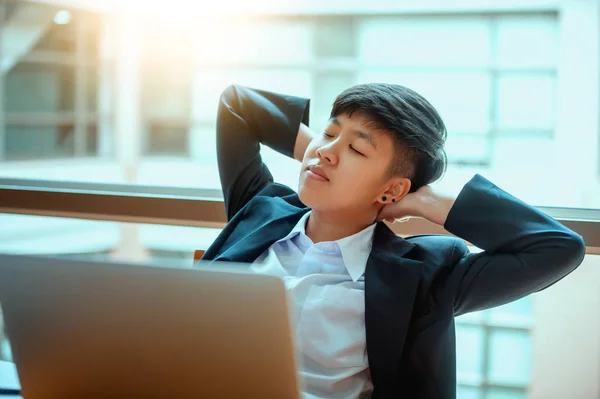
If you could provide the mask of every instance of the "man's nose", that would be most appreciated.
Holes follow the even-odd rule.
[[[334,165],[337,164],[337,160],[338,158],[336,152],[336,150],[333,145],[329,144],[331,145],[327,145],[319,147],[316,152],[318,157],[323,161],[330,165]]]

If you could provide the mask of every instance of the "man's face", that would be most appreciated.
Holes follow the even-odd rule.
[[[394,154],[393,140],[388,134],[373,127],[362,113],[355,112],[351,117],[343,114],[331,119],[323,133],[312,140],[304,155],[299,181],[299,197],[304,204],[319,211],[344,212],[356,213],[373,210],[377,202],[393,182],[388,173]]]

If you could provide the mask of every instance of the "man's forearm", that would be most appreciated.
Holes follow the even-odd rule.
[[[417,215],[441,226],[445,224],[447,217],[455,202],[456,198],[438,193],[432,190],[426,195],[422,195],[417,211]]]
[[[307,147],[316,134],[312,131],[311,131],[309,127],[302,123],[301,122],[298,132],[294,148],[294,159],[295,159],[301,162],[302,161]]]

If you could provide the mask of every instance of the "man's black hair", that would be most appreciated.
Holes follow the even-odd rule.
[[[395,176],[402,176],[411,179],[411,193],[422,187],[437,180],[444,174],[447,166],[447,159],[444,149],[447,133],[445,125],[437,110],[423,97],[411,89],[397,84],[371,83],[358,85],[348,88],[335,99],[331,113],[332,118],[346,113],[350,118],[354,112],[362,113],[372,122],[374,127],[389,132],[394,140],[396,155],[390,167],[390,173]]]

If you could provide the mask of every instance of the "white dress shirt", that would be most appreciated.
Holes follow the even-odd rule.
[[[290,310],[298,353],[300,381],[303,399],[334,398],[368,398],[373,390],[368,367],[364,312],[364,272],[371,249],[375,224],[354,235],[332,242],[322,242],[315,244],[305,235],[305,224],[311,212],[307,212],[288,235],[276,242],[253,263],[251,270],[261,273],[280,276],[284,280],[290,299]]]

